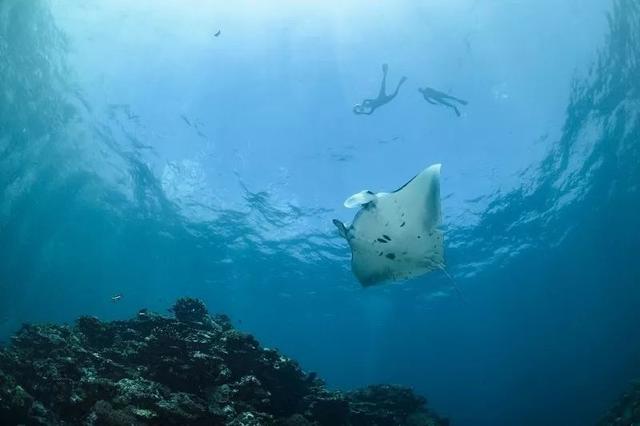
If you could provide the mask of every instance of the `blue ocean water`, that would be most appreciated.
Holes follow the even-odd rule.
[[[637,261],[640,242],[640,4],[626,0],[509,1],[279,2],[167,2],[0,0],[0,338],[5,340],[24,322],[68,322],[85,313],[108,319],[129,317],[142,307],[163,312],[181,295],[202,298],[211,311],[227,313],[237,326],[317,372],[333,387],[348,388],[373,383],[403,383],[426,395],[432,407],[458,425],[581,425],[594,423],[640,372],[640,267]],[[353,212],[342,207],[343,199],[362,189],[393,191],[425,166],[441,162],[446,266],[465,297],[461,301],[444,274],[433,273],[411,281],[363,289],[351,273],[349,248],[330,222],[333,217],[350,223]],[[353,105],[378,93],[382,63],[389,63],[388,88],[408,76],[397,97],[368,117],[352,114]],[[428,85],[468,101],[459,118],[449,109],[428,104],[416,89]],[[124,296],[117,304],[110,300],[117,292]]]

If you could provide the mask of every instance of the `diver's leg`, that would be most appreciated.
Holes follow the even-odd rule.
[[[450,99],[459,103],[462,105],[467,105],[467,101],[464,100],[453,96],[447,95],[446,94],[442,96],[443,98]]]
[[[399,82],[394,92],[391,96],[391,98],[395,97],[398,93],[401,86],[407,79],[406,75],[405,77],[404,75]]]
[[[437,105],[437,102],[436,102],[430,98],[425,96],[424,99],[429,103],[433,105]]]
[[[380,99],[385,96],[386,96],[386,79],[388,71],[388,63],[387,65],[386,63],[382,65],[383,76],[379,93],[378,98],[379,99]]]

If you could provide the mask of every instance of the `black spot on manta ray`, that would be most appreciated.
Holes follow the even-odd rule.
[[[400,226],[400,227],[404,227],[406,223],[406,222],[403,221],[401,225]]]
[[[422,237],[419,235],[416,237],[419,239]]]
[[[384,257],[388,257],[387,258],[392,260],[396,258],[394,257],[396,257],[394,253],[389,253]]]
[[[383,254],[383,252],[381,252],[377,255],[380,256],[384,255]]]

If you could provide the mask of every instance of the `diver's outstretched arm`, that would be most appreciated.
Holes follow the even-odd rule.
[[[359,106],[358,105],[353,108],[353,113],[357,115],[371,115],[377,107],[370,107],[372,106],[367,107]]]
[[[430,98],[425,96],[424,99],[429,103],[433,105],[437,105],[437,102],[436,102]]]

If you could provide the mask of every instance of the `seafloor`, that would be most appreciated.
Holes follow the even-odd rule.
[[[314,373],[305,373],[296,362],[271,349],[264,348],[250,335],[237,331],[225,316],[209,316],[202,302],[192,299],[179,299],[173,307],[174,317],[169,318],[143,310],[135,318],[125,321],[102,322],[95,317],[80,317],[73,326],[57,325],[25,325],[0,352],[0,425],[15,425],[243,425],[385,425],[448,425],[448,421],[426,409],[426,400],[403,386],[377,385],[350,392],[329,391]]]

